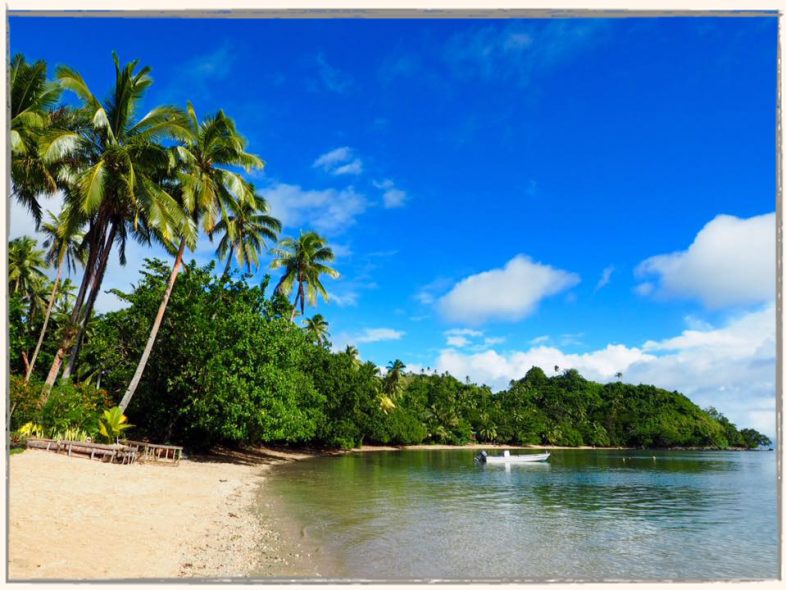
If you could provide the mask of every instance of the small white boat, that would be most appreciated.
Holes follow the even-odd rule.
[[[509,451],[505,450],[502,456],[490,456],[484,451],[475,457],[476,461],[481,463],[498,464],[521,463],[542,462],[547,461],[550,456],[550,453],[535,454],[511,455]]]

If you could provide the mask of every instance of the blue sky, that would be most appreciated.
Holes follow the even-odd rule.
[[[777,19],[773,17],[526,20],[253,20],[30,18],[10,18],[11,52],[77,68],[97,95],[106,94],[114,76],[110,51],[152,67],[154,80],[145,107],[191,100],[202,115],[223,107],[268,166],[252,178],[292,236],[302,228],[319,230],[336,247],[341,280],[325,279],[333,300],[312,310],[326,316],[335,345],[357,344],[362,357],[382,365],[399,357],[413,369],[436,368],[502,388],[536,362],[546,369],[575,367],[588,377],[608,381],[619,370],[627,381],[648,382],[684,392],[702,406],[714,405],[739,423],[774,433],[774,248]],[[147,251],[139,247],[126,269],[110,268],[106,285],[127,288]],[[30,220],[13,208],[11,236],[29,232]],[[207,261],[213,246],[203,239],[195,255]],[[98,307],[111,310],[118,303],[107,295]]]

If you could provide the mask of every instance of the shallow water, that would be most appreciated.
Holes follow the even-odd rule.
[[[323,457],[276,467],[265,489],[297,525],[302,546],[315,556],[321,576],[397,580],[401,579],[634,580],[776,579],[779,569],[775,452],[623,451],[554,450],[548,464],[474,465],[470,449],[358,453],[337,457]]]

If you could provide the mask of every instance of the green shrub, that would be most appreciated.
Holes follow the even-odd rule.
[[[38,422],[41,418],[41,383],[34,381],[25,384],[22,376],[18,375],[11,375],[10,380],[9,403],[10,401],[10,425],[11,431],[16,431],[23,425],[30,422]]]
[[[71,429],[82,431],[95,438],[99,430],[99,418],[101,413],[108,405],[108,398],[106,392],[89,385],[67,382],[56,384],[51,391],[48,400],[41,413],[41,422],[48,436],[59,433],[64,433]]]
[[[105,440],[109,442],[115,442],[125,431],[133,426],[127,423],[127,418],[119,407],[116,406],[104,411],[99,421],[98,427],[100,436]]]

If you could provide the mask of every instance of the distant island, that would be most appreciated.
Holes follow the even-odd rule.
[[[269,277],[260,285],[250,285],[246,278],[214,274],[214,263],[201,267],[191,262],[176,283],[147,368],[127,412],[135,438],[184,444],[198,450],[221,444],[283,443],[346,449],[365,444],[400,445],[481,443],[654,448],[752,448],[772,444],[768,437],[750,428],[739,429],[714,408],[702,409],[678,392],[617,381],[604,384],[586,380],[573,368],[548,375],[536,366],[502,392],[445,374],[409,372],[399,359],[388,364],[384,371],[371,362],[362,362],[355,347],[331,351],[326,320],[320,315],[308,319],[302,328],[292,321],[294,307],[280,291],[267,292]],[[118,402],[137,365],[170,273],[165,262],[150,259],[131,293],[115,293],[129,304],[127,308],[93,317],[84,342],[76,380],[58,382],[44,402],[42,374],[22,380],[25,347],[30,345],[24,299],[11,294],[11,431],[32,425],[47,436],[97,436],[100,413]],[[44,345],[40,354],[46,367],[56,353],[57,340]]]

